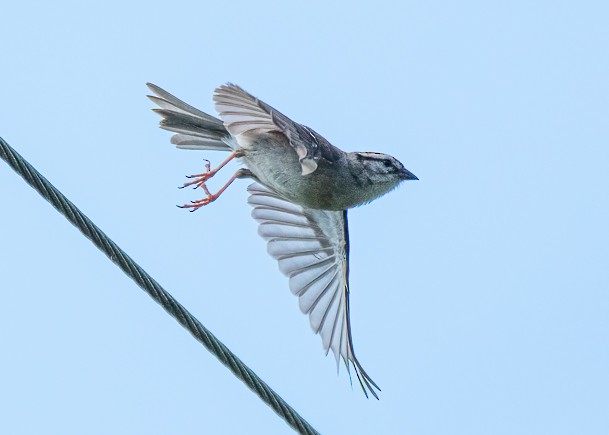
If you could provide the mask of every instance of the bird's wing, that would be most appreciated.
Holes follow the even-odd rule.
[[[234,84],[227,84],[219,87],[215,90],[213,98],[216,109],[226,128],[242,147],[244,139],[241,135],[252,136],[263,133],[274,132],[283,133],[298,155],[302,170],[302,175],[306,175],[316,171],[317,163],[321,156],[320,145],[317,134],[310,129],[291,120],[286,116]]]
[[[331,211],[305,208],[290,202],[259,183],[253,183],[248,188],[250,195],[248,202],[253,208],[252,215],[259,224],[259,234],[266,240],[269,254],[278,261],[281,272],[288,276],[290,290],[298,297],[301,311],[309,316],[311,327],[315,332],[320,334],[326,354],[331,348],[339,365],[341,357],[349,372],[349,363],[353,364],[357,377],[367,397],[367,390],[378,399],[375,389],[380,390],[362,368],[354,354],[349,315],[349,304],[348,267],[349,247],[346,211]]]

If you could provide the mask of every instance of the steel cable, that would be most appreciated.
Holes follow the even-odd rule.
[[[30,164],[0,137],[0,157],[31,186],[86,236],[99,249],[126,274],[132,279],[213,354],[295,430],[303,434],[317,434],[318,432],[247,366],[177,301],[143,269],[136,263],[71,202]]]

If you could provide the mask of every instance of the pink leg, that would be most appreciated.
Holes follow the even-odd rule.
[[[184,185],[179,188],[184,188],[188,186],[194,185],[194,189],[201,187],[221,169],[233,159],[233,158],[242,156],[242,153],[237,150],[229,155],[219,166],[212,170],[210,170],[210,161],[205,159],[205,171],[204,173],[187,176],[187,178],[191,178],[194,180],[184,184]]]
[[[232,183],[234,181],[239,178],[252,177],[252,175],[250,171],[246,169],[241,169],[236,172],[218,192],[214,194],[210,193],[210,192],[204,182],[200,185],[203,189],[207,195],[207,197],[196,201],[191,201],[191,204],[187,204],[177,207],[182,208],[189,208],[191,212],[193,212],[206,205],[216,200]]]

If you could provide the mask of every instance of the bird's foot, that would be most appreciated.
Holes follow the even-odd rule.
[[[217,193],[213,194],[211,193],[205,184],[206,180],[199,181],[196,187],[201,187],[204,191],[206,193],[207,197],[199,200],[193,201],[189,204],[178,206],[180,208],[190,209],[191,212],[193,212],[204,206],[209,204],[217,199],[228,187],[235,180],[241,178],[255,178],[251,171],[248,169],[242,168],[237,171]]]
[[[193,180],[189,182],[185,183],[178,188],[182,189],[186,187],[194,185],[193,189],[197,189],[197,188],[201,187],[205,189],[205,183],[211,178],[215,175],[219,168],[212,171],[210,165],[210,161],[204,158],[205,164],[205,172],[199,174],[195,174],[186,176],[188,178]]]
[[[208,196],[205,198],[198,200],[193,201],[192,200],[190,204],[185,204],[177,207],[185,209],[191,209],[188,211],[193,212],[210,203],[214,201],[220,196],[221,192],[217,194],[210,194],[208,191]]]

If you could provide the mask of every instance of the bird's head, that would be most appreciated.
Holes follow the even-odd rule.
[[[372,183],[389,184],[397,184],[402,181],[407,180],[419,180],[416,176],[405,168],[401,162],[392,156],[385,154],[373,152],[357,152],[351,153],[358,166],[361,165],[362,171]]]

